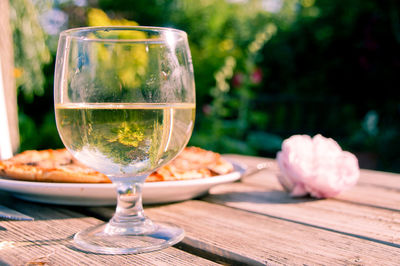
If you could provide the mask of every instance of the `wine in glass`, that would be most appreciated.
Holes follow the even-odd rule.
[[[175,28],[139,27],[91,27],[66,30],[60,34],[56,62],[54,91],[56,120],[59,134],[67,149],[82,163],[107,175],[116,187],[118,200],[115,214],[108,223],[89,228],[76,234],[74,240],[78,247],[91,252],[109,254],[123,254],[147,252],[161,249],[172,245],[180,241],[184,235],[183,229],[170,223],[154,222],[144,215],[141,190],[146,177],[153,171],[172,160],[186,145],[192,133],[195,115],[195,90],[192,63],[186,33]]]

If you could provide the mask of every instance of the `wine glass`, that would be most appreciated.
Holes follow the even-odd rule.
[[[184,229],[169,223],[156,223],[144,215],[141,192],[144,181],[150,173],[173,159],[186,145],[191,135],[194,123],[195,111],[195,91],[193,69],[186,33],[175,28],[139,27],[92,27],[69,29],[60,34],[56,61],[54,93],[57,128],[64,145],[80,162],[107,175],[116,187],[118,200],[115,214],[108,223],[89,228],[76,234],[74,238],[75,243],[80,249],[96,253],[111,254],[127,254],[153,251],[168,247],[182,240],[184,235]]]

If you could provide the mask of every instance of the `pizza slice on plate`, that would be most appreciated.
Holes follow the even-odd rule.
[[[23,152],[7,160],[0,161],[0,176],[11,179],[30,181],[47,182],[76,183],[110,183],[111,181],[104,175],[78,162],[66,149],[50,150],[32,150]],[[203,178],[226,174],[233,171],[233,165],[229,162],[222,158],[220,154],[202,149],[197,147],[186,147],[179,156],[169,163],[151,174],[146,180],[146,182],[151,182],[183,180]]]

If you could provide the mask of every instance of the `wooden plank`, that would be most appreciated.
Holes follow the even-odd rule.
[[[213,188],[206,200],[238,208],[268,215],[280,217],[288,220],[342,233],[398,247],[400,243],[400,214],[399,210],[400,204],[400,192],[396,190],[391,190],[384,187],[376,187],[367,181],[375,179],[368,177],[366,181],[332,199],[324,200],[318,200],[310,198],[291,198],[288,193],[284,192],[276,178],[277,168],[263,171],[244,179],[242,183],[230,184]],[[397,177],[397,175],[382,173],[383,180],[390,180]],[[372,171],[367,171],[367,174],[380,174],[380,172]],[[365,177],[363,170],[361,180]]]
[[[339,195],[335,199],[337,200],[367,206],[395,211],[400,213],[400,191],[385,189],[381,187],[377,187],[363,186],[363,184],[357,184],[354,188]]]
[[[359,183],[366,186],[372,186],[383,187],[387,189],[394,190],[400,190],[400,174],[394,173],[385,172],[370,170],[362,169],[362,176]]]
[[[394,212],[390,210],[370,207],[337,200],[317,200],[309,198],[294,199],[289,197],[287,193],[277,189],[270,189],[260,186],[239,183],[229,184],[230,185],[219,186],[212,189],[209,196],[204,199],[210,202],[217,203],[232,207],[280,218],[292,222],[299,223],[329,231],[334,231],[345,235],[349,235],[397,247],[400,247],[400,212]]]
[[[11,205],[15,209],[34,217],[36,221],[0,221],[0,265],[54,265],[216,265],[215,263],[172,247],[161,251],[136,255],[101,255],[83,252],[76,249],[72,243],[72,236],[78,231],[93,225],[101,223],[101,221],[97,219],[78,214],[62,207],[33,204],[26,202],[18,202]]]
[[[175,247],[190,253],[224,265],[263,265],[265,264],[253,259],[225,249],[214,246],[208,244],[210,243],[201,243],[195,238],[185,235],[184,240],[174,246]],[[99,207],[89,208],[85,207],[83,208],[73,208],[76,210],[96,217],[105,221],[108,221],[113,215],[116,209],[109,207]],[[152,209],[155,205],[151,207],[147,206],[146,210],[147,209]],[[154,221],[167,221],[158,219]],[[173,223],[175,221],[170,221]]]
[[[367,170],[362,169],[359,181],[355,187],[338,195],[334,199],[346,202],[378,208],[400,211],[400,174],[387,173],[383,172]],[[281,191],[283,190],[276,178],[276,175],[280,172],[275,161],[271,159],[257,157],[234,155],[228,155],[227,157],[249,166],[250,170],[255,167],[258,163],[267,162],[269,163],[269,169],[253,175],[249,177],[245,177],[242,182],[247,184],[251,184],[264,187],[273,190],[273,189]]]
[[[371,186],[382,187],[393,190],[400,190],[400,173],[394,173],[378,171],[373,170],[361,169],[361,174],[360,179],[358,183],[364,186]],[[234,161],[248,166],[250,169],[263,162],[268,162],[268,167],[271,172],[278,173],[279,169],[275,160],[271,158],[266,158],[251,156],[247,156],[231,154],[228,154],[223,156]]]
[[[172,222],[182,226],[186,232],[186,237],[182,242],[186,245],[225,257],[234,256],[243,263],[252,264],[323,264],[327,265],[336,264],[373,264],[378,262],[385,265],[395,265],[400,259],[399,248],[356,237],[293,221],[284,218],[261,214],[235,209],[225,206],[199,201],[188,201],[180,203],[146,208],[146,212],[152,219]],[[92,208],[89,210],[107,219],[112,215],[114,209],[106,208]]]

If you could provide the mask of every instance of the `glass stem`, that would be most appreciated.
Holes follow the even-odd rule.
[[[120,182],[115,182],[117,186],[117,190],[118,198],[117,204],[116,211],[114,215],[111,219],[106,230],[109,234],[116,234],[124,232],[124,233],[128,232],[134,234],[138,234],[149,233],[155,229],[152,221],[145,216],[142,203],[142,192],[143,182],[134,182],[130,183]]]

